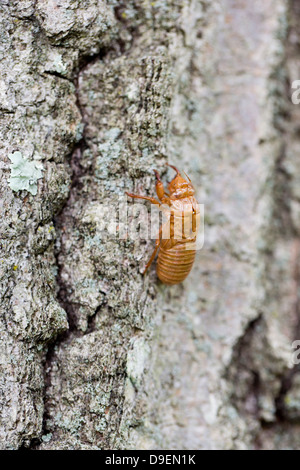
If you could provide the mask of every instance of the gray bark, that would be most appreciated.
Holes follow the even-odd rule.
[[[291,343],[300,337],[299,289],[300,263],[299,232],[300,222],[298,106],[291,104],[291,82],[299,78],[299,10],[297,0],[252,0],[159,0],[151,1],[83,0],[4,0],[0,7],[0,140],[1,144],[0,203],[1,214],[0,305],[0,444],[2,449],[17,449],[23,446],[38,449],[271,449],[299,447],[300,387],[297,367],[291,364]],[[143,278],[141,272],[152,251],[154,242],[104,237],[100,229],[105,204],[117,210],[125,190],[154,196],[154,167],[165,177],[167,160],[188,172],[196,188],[198,201],[205,204],[205,245],[198,254],[192,273],[181,286],[169,287],[158,283],[154,268]]]

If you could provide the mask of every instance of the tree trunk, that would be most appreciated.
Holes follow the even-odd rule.
[[[1,34],[0,53],[1,229],[0,441],[2,449],[17,449],[23,446],[38,449],[213,449],[295,448],[299,447],[300,381],[292,361],[292,341],[300,339],[299,280],[300,274],[299,107],[291,102],[292,82],[300,78],[299,31],[300,10],[297,0],[157,0],[151,1],[121,0],[2,0],[0,8]],[[136,239],[121,226],[126,205],[125,190],[154,196],[154,168],[166,179],[166,161],[187,172],[196,187],[198,201],[205,205],[205,242],[185,283],[170,288],[158,282],[153,265],[145,277],[140,275],[154,248],[153,240]],[[149,219],[148,203],[139,217],[141,224]],[[115,212],[120,236],[111,234]],[[109,218],[112,228],[102,229]]]

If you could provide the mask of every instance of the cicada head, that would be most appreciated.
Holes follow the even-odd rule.
[[[186,175],[187,179],[182,177],[178,169],[172,165],[168,165],[176,171],[176,174],[172,181],[169,183],[168,187],[170,194],[170,199],[179,199],[191,196],[193,196],[195,192],[194,188],[189,177]]]

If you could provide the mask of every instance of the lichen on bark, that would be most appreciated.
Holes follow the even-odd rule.
[[[62,16],[58,21],[64,44],[45,21],[49,12],[50,2],[28,2],[2,1],[0,9],[1,35],[0,51],[1,61],[0,103],[1,201],[1,324],[1,422],[0,439],[2,448],[17,448],[41,436],[44,410],[44,383],[43,364],[48,341],[67,328],[66,314],[57,300],[56,261],[54,254],[55,230],[52,221],[67,199],[71,181],[71,174],[68,158],[80,136],[82,128],[81,117],[76,101],[75,87],[71,80],[85,54],[96,53],[114,36],[114,17],[110,8],[103,3],[100,16],[98,2],[81,2],[76,5],[76,18],[70,25]],[[44,166],[43,178],[39,179],[37,194],[31,194],[24,189],[16,193],[11,190],[9,183],[14,176],[11,172],[9,155],[20,152],[29,165],[38,162]],[[65,41],[80,24],[83,47],[72,46],[72,41]],[[88,28],[90,23],[84,14],[87,6],[97,20],[93,28]],[[86,24],[82,23],[80,17],[85,17]],[[53,9],[59,7],[52,2]],[[67,11],[68,5],[62,7]]]

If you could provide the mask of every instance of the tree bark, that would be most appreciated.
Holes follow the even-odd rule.
[[[300,274],[299,107],[291,102],[291,83],[300,78],[299,29],[300,12],[297,0],[156,0],[152,2],[131,0],[3,0],[0,7],[0,150],[1,156],[0,193],[1,224],[0,291],[0,371],[0,448],[69,449],[214,449],[295,448],[299,447],[300,389],[297,365],[291,363],[293,341],[300,338],[299,283]],[[145,277],[140,275],[154,247],[153,241],[113,236],[101,229],[107,218],[106,210],[124,216],[125,190],[154,196],[154,168],[166,179],[166,161],[187,172],[196,187],[198,202],[205,204],[205,244],[197,256],[192,273],[182,285],[169,287],[158,282],[153,265]],[[141,222],[148,221],[148,214],[140,213]]]

